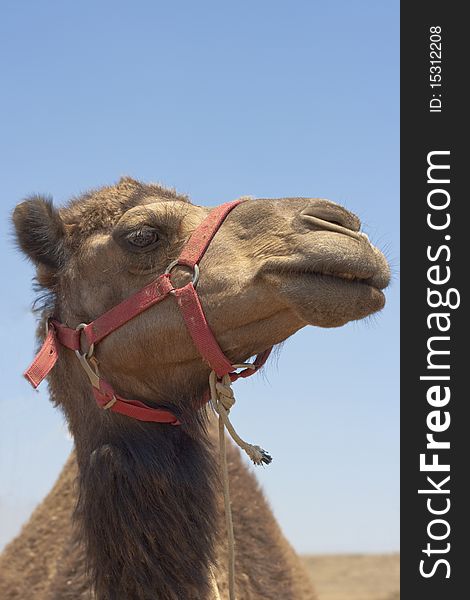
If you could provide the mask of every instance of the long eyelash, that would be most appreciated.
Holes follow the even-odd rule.
[[[142,228],[131,233],[126,238],[137,247],[146,248],[144,247],[149,246],[154,242],[158,241],[159,237],[158,232],[154,230],[150,230],[144,226]],[[144,243],[141,245],[137,242],[141,237],[144,241],[147,234],[151,234],[155,238],[148,243]]]

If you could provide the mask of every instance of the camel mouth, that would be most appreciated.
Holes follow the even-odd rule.
[[[363,277],[349,273],[321,271],[323,272],[311,272],[311,275],[318,280],[323,280],[325,284],[330,282],[348,291],[355,291],[359,295],[367,294],[370,302],[370,313],[375,312],[382,309],[385,305],[385,295],[383,291],[389,283],[384,283],[382,278],[373,277]]]
[[[362,319],[383,309],[387,300],[383,291],[389,280],[381,273],[373,275],[357,274],[353,272],[324,270],[320,271],[309,270],[308,272],[290,272],[281,293],[291,307],[307,324],[325,327],[336,327],[341,326],[348,322]]]
[[[313,282],[332,291],[336,294],[351,294],[355,298],[360,298],[367,297],[369,307],[368,314],[381,310],[385,305],[385,295],[383,291],[389,283],[388,279],[379,275],[367,276],[360,275],[348,272],[337,272],[325,270],[317,271],[312,270],[299,272],[295,270],[290,274],[306,283]]]
[[[347,285],[353,283],[370,287],[374,289],[378,292],[383,295],[382,290],[388,286],[389,281],[389,277],[387,273],[379,273],[372,275],[365,275],[343,271],[333,271],[325,270],[313,271],[311,270],[306,272],[302,272],[303,275],[309,275],[321,278],[326,278],[345,281]]]
[[[280,296],[301,320],[307,324],[325,327],[339,327],[350,321],[359,320],[381,310],[385,305],[385,296],[383,292],[390,282],[390,267],[381,252],[371,246],[363,247],[367,250],[346,258],[337,253],[328,261],[309,258],[308,262],[304,259],[300,261],[287,261],[283,264],[271,265],[266,277],[267,281],[276,289]]]

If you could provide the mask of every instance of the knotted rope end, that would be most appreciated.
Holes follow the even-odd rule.
[[[272,456],[262,448],[256,445],[248,445],[244,449],[247,454],[252,461],[256,465],[262,465],[266,464],[267,465],[271,464],[272,460]]]
[[[271,455],[258,445],[250,444],[240,438],[229,419],[229,413],[235,402],[235,399],[232,387],[232,382],[229,375],[225,375],[221,380],[218,379],[216,373],[212,370],[209,380],[211,395],[211,402],[220,419],[234,441],[249,457],[255,465],[269,465],[272,461]],[[242,367],[246,365],[234,365],[234,367]]]

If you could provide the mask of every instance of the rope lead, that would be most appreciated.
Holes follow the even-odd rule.
[[[212,405],[219,417],[219,445],[223,484],[225,516],[228,544],[229,600],[236,600],[235,589],[235,545],[230,496],[225,437],[226,428],[233,440],[249,457],[255,465],[270,464],[273,458],[263,449],[259,446],[250,444],[241,439],[230,422],[229,413],[235,402],[230,376],[225,374],[219,382],[215,371],[212,371],[209,377],[211,400]]]

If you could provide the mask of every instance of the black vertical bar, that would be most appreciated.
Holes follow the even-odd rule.
[[[467,309],[468,281],[470,274],[470,210],[470,195],[464,186],[470,155],[467,145],[469,119],[464,90],[469,71],[469,27],[463,15],[465,4],[456,2],[417,1],[401,4],[401,274],[402,285],[401,324],[402,348],[401,373],[401,474],[401,597],[405,599],[447,600],[468,597],[466,580],[470,571],[469,523],[470,505],[470,423],[469,412],[470,396],[465,375],[470,372],[468,335],[470,331]],[[431,446],[435,442],[450,443],[450,448]],[[436,460],[436,471],[429,470],[432,460]],[[429,168],[429,161],[444,168]],[[436,350],[450,353],[431,354]],[[446,404],[445,393],[451,393]],[[420,455],[425,456],[420,467]]]

